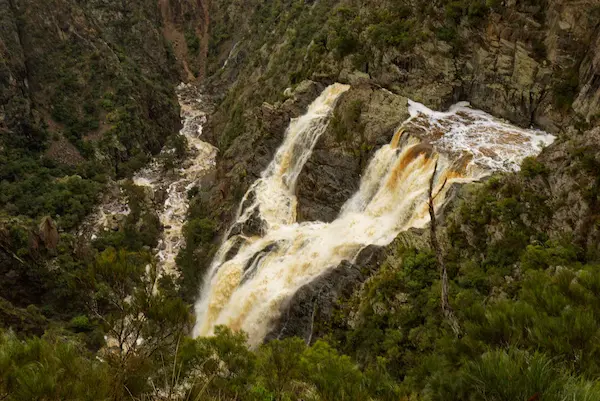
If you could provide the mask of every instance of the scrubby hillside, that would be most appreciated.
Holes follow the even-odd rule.
[[[175,12],[164,9],[164,20],[158,5],[151,1],[135,4],[95,1],[78,2],[62,1],[23,2],[5,0],[0,5],[2,11],[0,103],[3,111],[0,126],[2,133],[2,208],[10,214],[36,217],[46,214],[59,219],[59,225],[66,229],[73,228],[90,209],[102,181],[112,177],[126,177],[148,161],[150,156],[160,150],[169,136],[177,132],[179,125],[179,114],[173,87],[200,56],[199,44],[189,59],[178,49],[187,43],[171,43],[162,31],[177,32],[173,25],[178,23],[178,12],[198,29],[190,35],[190,42],[201,42],[196,35],[205,31],[204,15],[181,9],[183,1]],[[66,187],[82,205],[65,208],[66,199],[56,199]],[[73,181],[76,174],[83,179],[80,189]]]
[[[90,350],[97,350],[105,344],[104,334],[118,327],[119,318],[111,315],[119,311],[121,318],[131,315],[120,302],[135,289],[143,290],[144,267],[154,262],[148,248],[156,244],[159,229],[155,214],[138,189],[128,185],[123,189],[132,212],[120,232],[91,244],[88,235],[79,236],[82,222],[102,199],[119,190],[116,181],[129,177],[159,152],[180,127],[179,107],[174,87],[182,80],[192,80],[203,71],[202,43],[206,41],[207,19],[200,2],[172,1],[162,8],[154,1],[127,2],[109,1],[29,1],[7,0],[0,4],[0,327],[12,330],[20,336],[41,335],[52,330],[69,330],[58,335],[63,342],[75,333],[86,333],[84,343]],[[34,399],[39,396],[25,390],[33,383],[17,381],[10,371],[19,357],[6,348],[3,336],[1,396]],[[53,393],[45,383],[41,391],[61,399],[81,397],[81,393],[70,388]],[[187,309],[181,304],[182,315],[170,310],[175,322],[188,319]],[[32,352],[40,358],[43,351],[35,345]],[[68,352],[82,352],[72,345],[67,345]],[[180,43],[167,34],[184,37]],[[117,383],[118,394],[126,389]],[[29,372],[23,380],[34,380]],[[123,338],[130,338],[131,333],[121,334]],[[143,311],[151,307],[146,300]],[[103,273],[95,269],[103,265]],[[12,394],[16,387],[20,395]]]

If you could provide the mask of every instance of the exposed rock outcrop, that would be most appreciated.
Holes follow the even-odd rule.
[[[159,0],[159,6],[162,19],[162,32],[164,36],[178,61],[178,67],[182,81],[192,81],[205,78],[209,36],[208,32],[209,24],[209,2],[205,0]]]
[[[353,89],[341,98],[327,132],[322,136],[299,179],[297,190],[299,219],[331,221],[347,198],[355,191],[362,168],[376,149],[391,138],[393,129],[406,117],[406,98],[411,98],[435,109],[442,110],[459,100],[468,100],[476,107],[523,126],[537,125],[551,132],[564,132],[578,119],[592,119],[598,112],[598,81],[595,77],[600,13],[592,1],[573,2],[562,0],[552,0],[544,7],[511,3],[501,9],[493,9],[475,22],[460,17],[452,28],[439,23],[446,15],[444,10],[430,9],[421,24],[423,31],[411,47],[391,46],[373,42],[368,30],[359,34],[373,54],[340,56],[330,45],[335,45],[333,30],[338,16],[331,8],[307,7],[294,10],[299,15],[290,22],[305,18],[327,21],[307,35],[315,35],[302,59],[296,60],[294,51],[287,43],[289,32],[263,32],[262,25],[253,23],[254,11],[243,17],[238,4],[226,6],[215,1],[210,8],[215,18],[215,31],[227,30],[229,39],[213,38],[213,50],[219,70],[209,82],[215,85],[226,84],[230,89],[211,121],[212,141],[222,149],[220,184],[226,203],[235,187],[237,200],[266,164],[280,140],[290,115],[289,98],[281,107],[264,104],[249,114],[246,108],[259,99],[279,97],[294,76],[278,73],[282,66],[297,63],[311,66],[303,72],[324,84],[339,81],[353,84]],[[348,19],[353,15],[349,10],[359,6],[340,0],[332,3],[348,7]],[[325,40],[325,47],[316,56],[315,42]],[[316,36],[319,29],[330,29],[326,38]],[[226,59],[233,54],[238,62],[227,63]],[[573,105],[579,117],[568,108],[575,98]],[[438,34],[443,29],[449,30],[452,35]],[[282,4],[282,13],[293,13]],[[304,83],[295,90],[302,92]],[[292,95],[289,88],[284,95]]]
[[[299,221],[309,220],[332,221],[346,200],[355,192],[360,181],[360,175],[376,149],[391,140],[395,130],[408,116],[408,104],[406,98],[368,84],[364,84],[353,88],[340,99],[328,128],[319,140],[310,158],[299,177],[297,192]]]
[[[306,111],[306,107],[317,97],[324,87],[323,85],[312,81],[305,81],[289,94],[285,101],[274,104],[264,103],[256,108],[246,110],[241,118],[245,134],[234,139],[218,160],[215,186],[209,190],[209,194],[204,201],[210,205],[211,213],[220,221],[222,231],[227,227],[242,197],[253,182],[260,177],[262,171],[272,159],[275,151],[280,144],[291,118],[297,117]],[[207,138],[219,146],[222,133],[215,130],[215,120],[208,129]],[[238,229],[249,234],[256,233],[260,228],[260,224]]]
[[[354,263],[345,260],[338,266],[329,270],[318,278],[300,288],[288,302],[282,307],[281,317],[264,341],[296,336],[304,339],[307,344],[323,335],[326,331],[324,325],[331,321],[336,302],[340,297],[348,298],[367,277],[379,268],[386,255],[384,249],[378,247],[370,246],[361,251]]]

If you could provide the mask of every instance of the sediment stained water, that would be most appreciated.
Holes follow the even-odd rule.
[[[183,129],[178,133],[186,139],[189,157],[184,161],[177,161],[181,164],[168,174],[165,174],[165,168],[160,162],[160,157],[143,170],[136,174],[133,180],[136,185],[148,187],[155,192],[162,190],[166,192],[166,197],[163,208],[159,212],[159,218],[163,230],[156,251],[160,275],[165,274],[177,275],[176,262],[176,257],[184,242],[182,231],[188,209],[188,191],[193,187],[199,185],[200,181],[215,168],[217,149],[210,144],[202,140],[202,130],[206,120],[206,113],[202,98],[193,85],[181,84],[177,89],[180,106]],[[162,153],[169,152],[174,150],[168,150]]]
[[[358,191],[345,203],[336,219],[330,223],[316,222],[296,222],[296,180],[320,136],[325,131],[335,103],[341,94],[349,89],[347,85],[335,84],[328,87],[310,106],[306,114],[291,122],[283,142],[272,161],[257,181],[251,186],[240,205],[234,226],[245,224],[250,218],[261,222],[260,236],[232,235],[223,243],[210,268],[196,306],[197,321],[194,335],[211,335],[216,325],[227,325],[233,329],[247,331],[251,345],[257,346],[269,331],[272,323],[279,317],[282,305],[301,287],[344,260],[353,260],[361,249],[369,245],[387,246],[402,230],[426,225],[429,220],[427,200],[430,179],[437,164],[434,180],[434,192],[440,192],[435,201],[437,208],[443,203],[451,183],[477,180],[495,171],[515,171],[524,157],[537,154],[554,139],[543,132],[517,128],[480,111],[471,109],[464,103],[455,105],[446,113],[431,111],[421,104],[410,102],[409,109],[411,116],[397,131],[389,144],[382,147],[376,152],[363,174]]]

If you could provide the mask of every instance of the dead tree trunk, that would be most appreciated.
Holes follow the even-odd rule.
[[[457,336],[460,334],[460,326],[449,303],[448,288],[448,277],[442,249],[437,238],[437,223],[435,213],[434,202],[435,198],[439,195],[447,183],[447,178],[434,196],[433,191],[434,181],[438,166],[437,161],[430,179],[429,192],[429,201],[428,201],[430,220],[430,239],[431,245],[436,255],[437,262],[440,272],[442,284],[441,295],[441,306],[443,314]]]

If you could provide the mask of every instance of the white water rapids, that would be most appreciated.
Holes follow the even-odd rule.
[[[387,245],[404,229],[424,226],[429,220],[427,201],[429,181],[438,161],[434,192],[442,191],[436,199],[436,208],[442,204],[451,183],[474,181],[495,171],[516,170],[524,157],[537,154],[554,139],[540,131],[521,129],[496,119],[481,111],[471,109],[465,104],[454,105],[448,112],[434,112],[417,103],[410,102],[409,109],[411,116],[396,132],[390,144],[381,147],[374,155],[362,177],[359,189],[346,203],[333,223],[296,222],[296,181],[320,135],[326,130],[330,115],[339,96],[350,88],[345,85],[335,84],[328,87],[310,106],[306,114],[291,121],[284,140],[273,159],[260,178],[251,187],[240,204],[235,224],[241,224],[259,216],[262,224],[262,235],[248,237],[241,235],[232,236],[223,243],[208,272],[200,298],[196,305],[197,320],[194,335],[211,335],[216,325],[227,325],[233,329],[247,331],[251,345],[258,345],[270,329],[271,323],[279,317],[282,305],[301,287],[344,260],[353,260],[361,249],[368,245]],[[440,188],[447,178],[448,184]]]
[[[165,179],[164,168],[158,159],[136,174],[133,180],[135,185],[148,187],[155,192],[159,189],[166,191],[166,196],[163,209],[159,213],[159,217],[163,230],[156,252],[159,270],[159,275],[166,274],[177,275],[176,263],[175,259],[184,242],[182,231],[188,209],[188,190],[197,185],[199,181],[213,170],[216,162],[217,149],[209,143],[202,140],[202,129],[206,121],[206,117],[201,96],[193,85],[180,84],[177,89],[183,126],[179,133],[186,139],[190,158],[177,168]],[[172,149],[165,152],[173,152]]]

